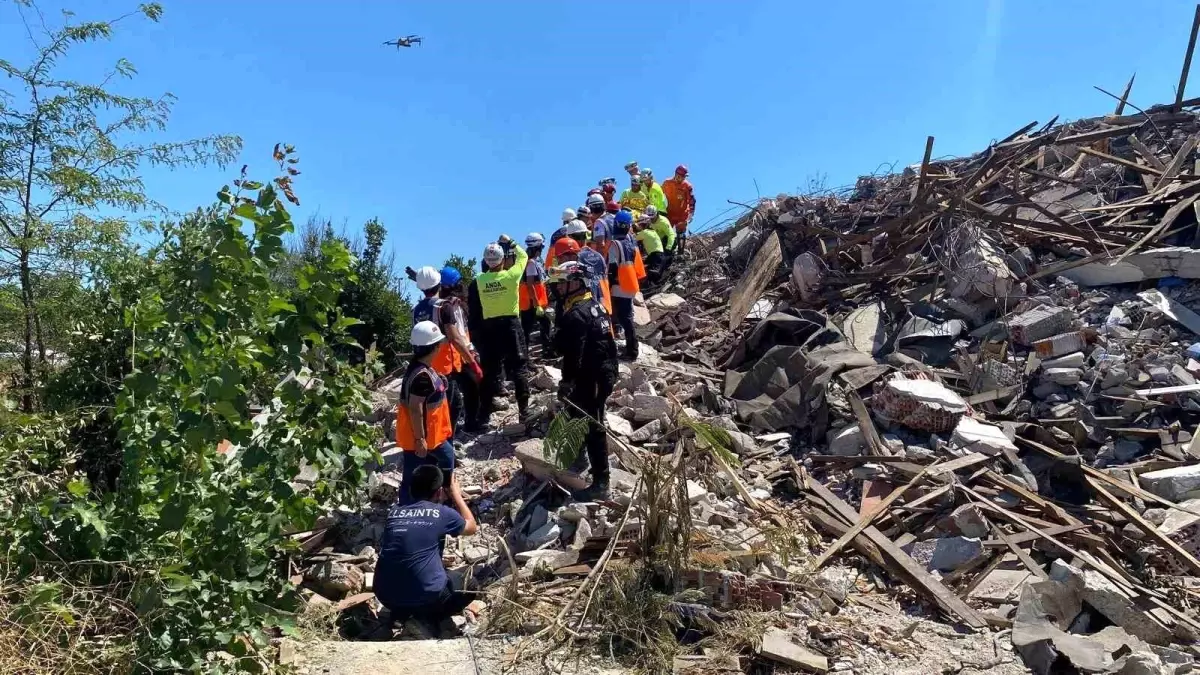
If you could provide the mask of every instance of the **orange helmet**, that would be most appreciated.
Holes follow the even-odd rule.
[[[571,254],[578,255],[581,249],[580,244],[570,237],[564,236],[556,241],[552,247],[553,254],[556,259],[561,257],[566,254]]]

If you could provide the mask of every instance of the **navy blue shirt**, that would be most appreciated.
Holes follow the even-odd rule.
[[[464,530],[466,522],[456,510],[448,506],[427,501],[418,501],[407,505],[395,505],[390,509],[386,526],[382,539],[380,557],[375,573],[374,592],[382,603],[389,608],[422,606],[437,600],[440,593],[445,589],[448,579],[441,558],[445,535],[457,536]]]

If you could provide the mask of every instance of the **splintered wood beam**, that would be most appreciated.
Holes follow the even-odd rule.
[[[1158,530],[1156,526],[1146,520],[1133,508],[1104,488],[1098,480],[1089,476],[1086,480],[1102,501],[1118,511],[1129,520],[1144,533],[1160,545],[1174,554],[1176,558],[1195,574],[1200,574],[1200,561],[1184,549],[1176,542]]]
[[[1123,114],[1126,105],[1133,85],[1136,77],[1136,73],[1134,73],[1128,82],[1114,112],[1114,115],[1119,116]]]
[[[754,304],[761,295],[783,261],[783,254],[778,234],[774,229],[756,253],[743,276],[730,296],[730,317],[729,326],[731,330],[736,328],[745,318]]]
[[[1191,63],[1197,39],[1197,35],[1200,30],[1200,4],[1198,4],[1196,9],[1180,78],[1176,94],[1176,99],[1173,108],[1174,112],[1179,112],[1183,106],[1185,88],[1188,78]]]

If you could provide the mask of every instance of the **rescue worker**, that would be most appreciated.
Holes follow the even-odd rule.
[[[519,287],[524,276],[528,256],[523,248],[518,245],[507,235],[502,235],[498,240],[486,247],[483,257],[489,271],[480,274],[476,279],[482,317],[483,334],[476,339],[488,344],[483,354],[484,359],[483,368],[485,380],[481,415],[487,420],[495,408],[495,398],[501,392],[502,368],[514,384],[514,390],[521,422],[528,422],[529,387],[528,383],[526,345],[518,316],[519,306]],[[513,251],[513,264],[505,269],[506,251]]]
[[[424,321],[432,321],[448,339],[439,347],[431,364],[438,373],[447,379],[450,404],[450,417],[452,429],[457,430],[464,404],[462,391],[459,386],[459,375],[466,364],[474,364],[475,360],[466,331],[465,319],[460,312],[456,312],[454,303],[445,300],[441,293],[441,272],[430,266],[425,266],[416,271],[415,280],[417,287],[424,293],[424,298],[415,305],[412,311],[414,325]]]
[[[432,365],[445,341],[445,336],[433,321],[420,321],[413,326],[410,338],[414,356],[402,379],[395,428],[395,442],[403,450],[400,504],[409,503],[409,490],[413,473],[419,466],[432,465],[439,467],[446,476],[452,476],[455,466],[455,451],[450,441],[453,435],[447,381]]]
[[[582,229],[572,226],[568,231],[568,236],[579,245],[579,249],[576,258],[580,264],[584,266],[592,283],[591,289],[594,296],[611,315],[611,303],[610,292],[607,286],[607,262],[605,256],[590,246],[586,228]]]
[[[685,246],[687,227],[693,217],[696,204],[692,185],[687,179],[689,173],[686,165],[681,164],[676,168],[674,177],[663,182],[662,188],[667,201],[667,217],[678,233],[678,241],[675,252],[682,254]]]
[[[616,189],[615,178],[612,182],[608,182],[602,185],[601,189],[603,198],[606,203],[610,203],[615,201]]]
[[[617,351],[609,316],[599,304],[589,289],[586,272],[579,263],[563,263],[552,278],[552,291],[563,303],[564,311],[558,323],[555,339],[559,352],[563,355],[562,378],[557,395],[567,406],[568,414],[575,418],[588,417],[589,425],[585,446],[591,473],[591,485],[574,496],[578,499],[588,501],[608,498],[609,470],[606,434],[603,424],[605,403],[613,390],[618,376]]]
[[[529,233],[525,240],[528,259],[519,291],[519,307],[522,329],[527,345],[531,344],[532,332],[536,324],[540,331],[543,348],[542,356],[549,359],[555,358],[552,342],[550,317],[547,313],[548,299],[546,286],[547,274],[540,258],[544,247],[544,237],[539,233]]]
[[[670,254],[675,248],[677,237],[676,231],[662,211],[658,210],[655,206],[652,205],[647,207],[644,215],[648,220],[651,228],[657,233],[661,240],[666,254],[667,262],[669,265]]]
[[[648,194],[643,189],[641,176],[634,173],[631,177],[631,187],[622,192],[620,200],[621,207],[640,212],[650,203]]]
[[[392,620],[400,622],[415,619],[434,627],[462,612],[476,596],[457,587],[443,565],[442,556],[446,536],[469,536],[477,533],[477,523],[462,494],[456,476],[446,476],[436,465],[425,465],[418,468],[406,481],[410,488],[411,502],[394,504],[389,510],[375,570],[373,591],[381,603],[391,611]]]
[[[565,229],[568,224],[577,218],[577,213],[574,209],[566,208],[562,213],[561,226],[552,233],[549,242],[550,248],[547,252],[545,262],[545,267],[549,268],[555,265],[553,257],[553,245],[561,238],[565,235]]]
[[[463,356],[463,366],[457,375],[457,386],[462,395],[463,419],[463,430],[469,433],[478,433],[480,429],[480,387],[483,377],[478,355],[471,341],[469,314],[465,299],[466,294],[461,273],[455,267],[447,266],[440,271],[441,298],[452,307],[456,320],[454,325],[462,331],[467,353],[471,355],[469,359]]]
[[[657,284],[661,279],[664,270],[665,260],[664,245],[649,216],[645,215],[637,221],[635,238],[641,251],[645,257],[645,262],[647,270],[647,282],[651,284]]]
[[[635,262],[639,252],[636,244],[630,233],[633,218],[629,211],[623,210],[615,215],[611,244],[608,249],[607,268],[612,296],[613,316],[616,322],[623,329],[625,342],[624,356],[630,360],[636,360],[638,353],[638,341],[633,320],[633,300],[640,288]]]
[[[647,194],[648,202],[652,205],[661,213],[666,213],[667,209],[667,203],[665,195],[661,186],[654,181],[652,169],[647,168],[641,170],[642,190]]]

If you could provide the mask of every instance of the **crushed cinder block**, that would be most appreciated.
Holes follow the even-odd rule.
[[[1139,477],[1139,482],[1144,489],[1170,501],[1177,502],[1196,497],[1200,497],[1200,464],[1193,464],[1143,473]]]
[[[959,395],[940,383],[926,379],[912,379],[902,374],[896,374],[888,381],[876,384],[876,392],[872,399],[872,406],[876,413],[886,421],[914,429],[937,433],[947,432],[953,429],[968,409],[968,405]]]
[[[1006,322],[1011,336],[1018,344],[1029,346],[1040,340],[1067,332],[1076,318],[1075,313],[1066,307],[1038,307],[1009,318]]]

